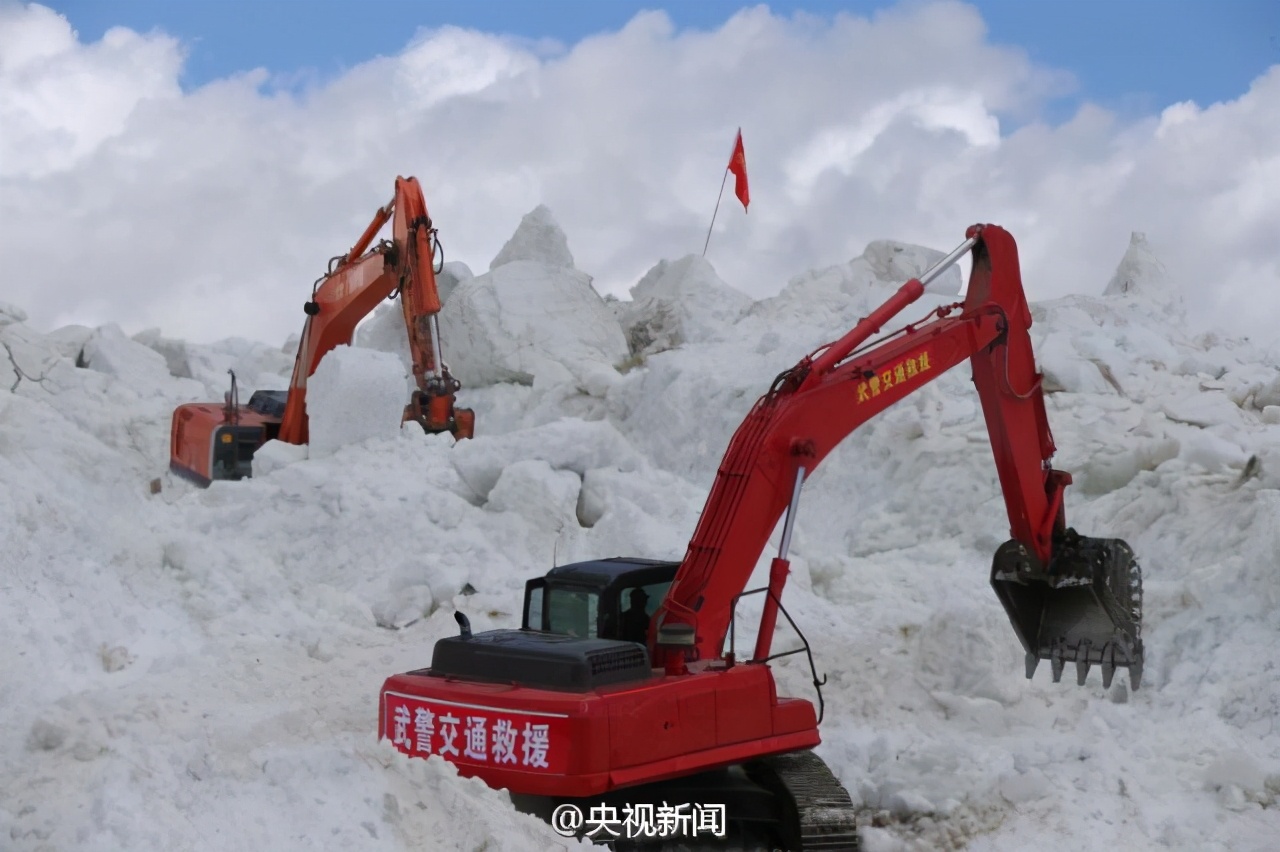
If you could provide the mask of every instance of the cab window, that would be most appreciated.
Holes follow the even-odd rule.
[[[582,638],[593,638],[597,637],[598,594],[592,591],[553,587],[547,589],[546,594],[548,617],[548,628],[550,632]]]
[[[622,589],[619,601],[620,619],[619,639],[646,644],[651,617],[660,604],[670,584],[670,580],[641,586],[626,587]]]

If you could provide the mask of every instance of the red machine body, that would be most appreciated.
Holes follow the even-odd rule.
[[[244,407],[234,398],[234,385],[225,403],[188,403],[175,409],[171,429],[171,469],[205,486],[213,479],[237,479],[251,475],[252,453],[266,441],[276,439],[297,445],[308,443],[307,383],[323,356],[337,346],[351,343],[356,326],[385,299],[400,297],[408,334],[417,389],[405,409],[404,420],[418,422],[427,432],[450,432],[460,439],[473,436],[474,412],[454,407],[455,395],[460,386],[442,362],[437,319],[441,306],[435,278],[436,235],[417,178],[397,177],[393,200],[379,211],[351,250],[330,262],[330,270],[315,283],[311,300],[305,304],[305,321],[288,391],[258,391]],[[393,227],[392,239],[369,248],[376,235],[390,221]]]
[[[682,776],[705,769],[744,762],[760,755],[810,748],[820,743],[814,707],[808,700],[778,697],[768,666],[720,664],[699,668],[697,676],[657,676],[640,684],[609,686],[579,694],[500,684],[444,680],[420,672],[393,676],[384,684],[380,705],[380,734],[408,755],[424,757],[437,753],[456,764],[461,774],[481,776],[492,787],[551,797],[588,797],[619,788]],[[511,750],[494,752],[495,733],[512,733]],[[485,747],[468,750],[468,730],[482,730]],[[417,723],[422,717],[433,720],[429,729]]]

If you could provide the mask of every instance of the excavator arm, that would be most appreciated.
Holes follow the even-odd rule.
[[[309,440],[306,406],[307,381],[325,354],[337,346],[350,343],[357,325],[384,299],[399,294],[409,339],[417,390],[406,409],[404,419],[420,423],[428,432],[452,431],[459,438],[472,436],[473,412],[454,408],[454,394],[461,386],[448,372],[441,358],[437,318],[441,307],[435,277],[436,237],[417,178],[397,177],[392,201],[378,210],[369,226],[349,252],[331,261],[329,272],[315,283],[312,299],[304,305],[306,316],[279,434],[280,440],[301,445]],[[368,250],[375,236],[391,220],[394,238]]]
[[[1049,466],[1054,447],[1029,335],[1031,314],[1023,291],[1013,237],[995,225],[970,227],[965,242],[921,278],[914,279],[838,341],[815,352],[781,375],[753,408],[731,440],[687,552],[654,619],[655,657],[677,672],[685,661],[721,657],[735,599],[741,594],[783,512],[788,511],[781,555],[774,560],[755,659],[766,659],[779,597],[788,568],[786,553],[801,483],[837,444],[866,421],[967,358],[971,363],[1009,516],[1012,539],[997,554],[991,579],[1028,654],[1028,678],[1040,658],[1052,659],[1056,681],[1065,662],[1076,661],[1082,678],[1091,663],[1102,663],[1108,685],[1115,666],[1128,666],[1135,689],[1141,674],[1140,603],[1137,568],[1124,542],[1082,538],[1066,528],[1062,494],[1071,477]],[[922,295],[928,282],[972,249],[972,273],[964,302],[944,307],[873,346],[863,346],[886,322]]]
[[[341,264],[318,282],[312,297],[304,306],[307,315],[300,341],[279,434],[279,440],[295,444],[308,444],[309,434],[306,404],[307,382],[324,355],[339,345],[349,344],[358,323],[395,290],[397,280],[393,269],[387,261],[388,247],[381,247],[372,253]]]

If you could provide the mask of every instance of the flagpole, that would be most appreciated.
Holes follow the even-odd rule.
[[[722,199],[724,188],[727,182],[727,176],[729,172],[728,166],[725,169],[721,187],[708,231],[702,255],[705,259],[705,256],[714,224],[715,219]]]
[[[722,198],[724,188],[727,182],[727,177],[730,170],[729,166],[726,166],[722,180],[722,184],[718,195],[716,204],[708,231],[702,255],[705,259],[705,256],[714,224]],[[739,127],[735,139],[734,147],[731,151],[730,164],[732,161],[733,154],[737,149],[737,141],[741,136],[741,127]]]

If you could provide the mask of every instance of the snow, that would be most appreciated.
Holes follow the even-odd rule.
[[[4,302],[0,302],[0,326],[25,322],[28,318],[26,312],[14,305]]]
[[[1154,254],[1144,233],[1133,231],[1128,249],[1112,278],[1102,293],[1107,296],[1125,296],[1142,301],[1161,312],[1179,317],[1185,313],[1182,295],[1169,278],[1163,265]]]
[[[147,332],[130,341],[114,326],[35,333],[15,306],[0,305],[0,600],[0,848],[17,850],[214,849],[573,849],[573,844],[440,760],[410,760],[376,739],[377,690],[386,675],[427,665],[434,640],[457,632],[452,613],[466,611],[476,630],[517,625],[524,581],[564,561],[618,555],[681,557],[731,431],[777,373],[848,327],[939,253],[885,240],[847,264],[797,275],[780,296],[747,304],[698,257],[658,263],[616,313],[596,295],[545,211],[534,211],[490,271],[475,277],[459,265],[441,318],[446,360],[471,376],[460,401],[477,411],[477,437],[467,442],[398,426],[407,391],[405,354],[396,341],[399,305],[389,305],[362,327],[358,344],[330,352],[308,387],[314,446],[266,445],[255,458],[255,479],[198,489],[165,473],[171,409],[193,398],[220,400],[232,368],[245,388],[287,385],[293,353],[240,339],[201,347]],[[1149,248],[1135,239],[1112,285],[1032,307],[1059,467],[1073,473],[1068,520],[1084,533],[1126,538],[1145,567],[1147,664],[1143,688],[1050,682],[1047,666],[1025,681],[1021,649],[987,583],[991,554],[1007,534],[1007,521],[967,367],[946,374],[857,431],[808,479],[802,499],[785,599],[828,678],[821,754],[854,797],[867,850],[1271,849],[1280,826],[1280,684],[1271,661],[1280,624],[1274,554],[1280,551],[1280,374],[1276,354],[1230,335],[1189,333]],[[622,327],[627,317],[653,323],[666,310],[662,346],[630,353]],[[813,695],[803,655],[774,663],[783,694]],[[899,319],[916,320],[959,288],[954,276]],[[775,648],[796,641],[781,629]]]
[[[295,445],[276,440],[272,440],[267,442],[255,452],[252,463],[253,473],[254,478],[264,478],[272,472],[295,462],[305,460],[309,455],[309,447],[305,445]]]
[[[446,301],[458,285],[474,277],[474,274],[467,264],[459,261],[450,261],[444,263],[436,276],[437,290],[442,303]]]
[[[406,389],[407,379],[402,362],[394,354],[340,345],[324,355],[308,382],[306,402],[309,427],[309,456],[316,457],[332,454],[342,447],[378,438],[390,439],[397,436],[407,399]]]
[[[600,388],[611,382],[617,368],[628,356],[626,341],[611,310],[593,288],[590,276],[574,267],[565,236],[544,206],[525,216],[515,234],[494,259],[489,272],[461,281],[452,291],[439,316],[440,333],[446,347],[445,358],[454,376],[469,388],[504,382],[533,383],[540,374],[574,377],[579,383]]]
[[[695,254],[674,262],[660,261],[630,291],[631,301],[622,312],[620,320],[632,353],[639,356],[645,356],[686,344],[724,340],[734,322],[750,307],[751,299],[720,280],[709,262]]]
[[[523,217],[516,231],[490,263],[491,270],[515,261],[531,261],[547,266],[574,269],[574,260],[568,246],[567,238],[548,207],[541,205]]]

